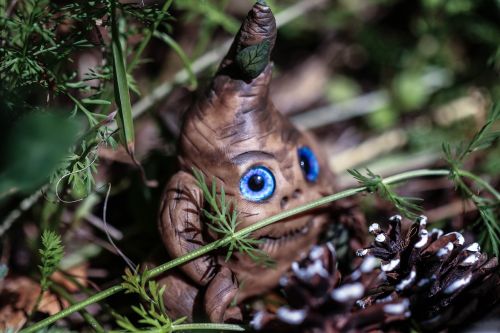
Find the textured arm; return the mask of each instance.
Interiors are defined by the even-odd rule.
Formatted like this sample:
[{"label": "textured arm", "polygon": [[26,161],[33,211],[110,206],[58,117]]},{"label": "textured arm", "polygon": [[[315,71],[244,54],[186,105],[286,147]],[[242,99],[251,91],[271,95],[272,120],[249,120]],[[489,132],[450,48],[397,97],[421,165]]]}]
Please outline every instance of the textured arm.
[{"label": "textured arm", "polygon": [[[197,185],[195,178],[191,174],[181,171],[174,175],[169,182],[163,195],[162,204],[160,215],[159,227],[162,239],[166,247],[168,252],[172,258],[177,258],[200,247],[205,243],[202,236],[203,228],[200,216],[202,213],[204,199],[201,191]],[[213,259],[209,256],[203,256],[180,267],[194,282],[205,286],[213,277],[214,269],[214,264]]]}]

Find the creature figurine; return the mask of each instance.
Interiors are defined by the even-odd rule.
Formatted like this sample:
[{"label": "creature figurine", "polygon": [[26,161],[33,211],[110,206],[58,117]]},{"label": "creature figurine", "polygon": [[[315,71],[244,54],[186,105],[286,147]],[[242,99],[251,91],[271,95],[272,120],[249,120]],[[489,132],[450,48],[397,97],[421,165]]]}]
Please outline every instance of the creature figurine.
[{"label": "creature figurine", "polygon": [[[159,225],[162,239],[170,256],[176,258],[212,241],[217,237],[207,226],[209,222],[203,217],[204,197],[192,173],[193,168],[200,170],[208,182],[215,178],[218,190],[223,187],[228,199],[236,203],[239,215],[238,230],[270,216],[333,193],[333,177],[317,144],[309,134],[300,131],[275,109],[269,97],[269,89],[272,73],[270,54],[276,40],[276,26],[273,14],[264,1],[258,1],[247,15],[233,44],[221,64],[208,91],[186,112],[179,140],[179,157],[180,169],[167,184],[162,201]],[[251,236],[262,241],[259,246],[275,261],[275,268],[263,267],[244,254],[236,253],[226,262],[223,254],[206,255],[181,266],[179,271],[163,277],[161,283],[166,284],[165,305],[173,318],[187,316],[191,321],[197,312],[204,312],[213,323],[241,319],[241,312],[235,304],[249,297],[260,294],[276,286],[283,273],[316,243],[328,216],[320,211],[312,211],[279,222],[257,231]]]}]

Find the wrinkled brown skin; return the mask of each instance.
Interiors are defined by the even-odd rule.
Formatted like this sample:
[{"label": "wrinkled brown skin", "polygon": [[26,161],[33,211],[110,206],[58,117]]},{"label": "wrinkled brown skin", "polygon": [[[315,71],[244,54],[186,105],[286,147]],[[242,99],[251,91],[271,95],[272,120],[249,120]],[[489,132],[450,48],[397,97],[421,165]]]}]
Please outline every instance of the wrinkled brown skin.
[{"label": "wrinkled brown skin", "polygon": [[[323,154],[310,134],[298,130],[280,113],[276,110],[269,97],[269,88],[272,72],[272,65],[268,64],[264,71],[254,79],[239,79],[232,61],[237,50],[260,42],[265,39],[274,44],[276,33],[274,18],[268,6],[257,3],[249,13],[231,49],[221,65],[208,92],[187,111],[179,141],[179,159],[181,170],[175,174],[166,186],[162,203],[159,225],[162,239],[171,258],[179,257],[213,240],[218,237],[207,230],[207,220],[200,214],[205,200],[192,175],[192,167],[201,170],[208,181],[215,179],[219,190],[223,187],[229,200],[235,201],[239,214],[238,230],[247,227],[265,218],[322,197],[333,192],[332,176],[329,171]],[[241,315],[239,308],[231,305],[252,296],[263,293],[276,286],[281,275],[317,241],[323,225],[327,222],[327,215],[316,210],[274,224],[259,230],[252,235],[255,239],[264,238],[261,248],[276,262],[276,267],[268,268],[258,265],[247,256],[237,253],[226,263],[223,256],[207,255],[183,265],[181,269],[188,278],[183,280],[180,275],[168,275],[162,282],[168,284],[165,299],[166,306],[174,318],[182,316],[192,318],[200,299],[203,307],[210,320],[216,322],[239,319]],[[242,197],[239,188],[240,178],[250,168],[259,165],[265,166],[274,174],[276,186],[274,194],[263,202],[251,202]],[[307,146],[313,150],[320,163],[320,175],[315,183],[307,182],[299,163],[297,148]],[[308,230],[305,234],[299,233],[291,241],[278,238],[298,229]]]}]

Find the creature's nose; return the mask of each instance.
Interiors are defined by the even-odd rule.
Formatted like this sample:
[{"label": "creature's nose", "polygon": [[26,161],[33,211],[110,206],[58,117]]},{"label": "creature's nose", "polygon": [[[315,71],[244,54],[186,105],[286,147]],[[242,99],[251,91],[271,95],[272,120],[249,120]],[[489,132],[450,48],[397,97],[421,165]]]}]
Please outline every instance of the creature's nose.
[{"label": "creature's nose", "polygon": [[289,205],[290,199],[295,200],[300,199],[302,195],[302,191],[300,188],[296,188],[291,194],[290,196],[286,195],[282,197],[280,203],[281,209],[287,209]]}]

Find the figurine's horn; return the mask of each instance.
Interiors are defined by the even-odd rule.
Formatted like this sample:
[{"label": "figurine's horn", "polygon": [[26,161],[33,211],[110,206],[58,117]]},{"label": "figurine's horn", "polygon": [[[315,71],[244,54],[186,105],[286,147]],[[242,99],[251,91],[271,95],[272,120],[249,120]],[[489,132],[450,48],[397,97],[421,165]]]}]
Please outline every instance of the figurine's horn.
[{"label": "figurine's horn", "polygon": [[214,147],[225,146],[254,137],[259,137],[261,133],[270,133],[277,126],[279,114],[275,109],[269,97],[269,90],[272,73],[272,66],[270,62],[270,54],[276,40],[276,26],[275,19],[271,10],[264,1],[259,0],[254,5],[246,17],[230,49],[222,61],[210,87],[206,94],[195,103],[186,114],[181,141],[181,145],[187,162],[189,152],[196,151],[197,156],[205,151],[212,159],[214,155]]},{"label": "figurine's horn", "polygon": [[248,13],[239,30],[230,49],[222,61],[218,71],[217,75],[227,75],[234,79],[240,79],[248,82],[255,78],[262,73],[270,62],[270,55],[275,43],[277,32],[275,18],[269,6],[262,0],[258,0]]}]

